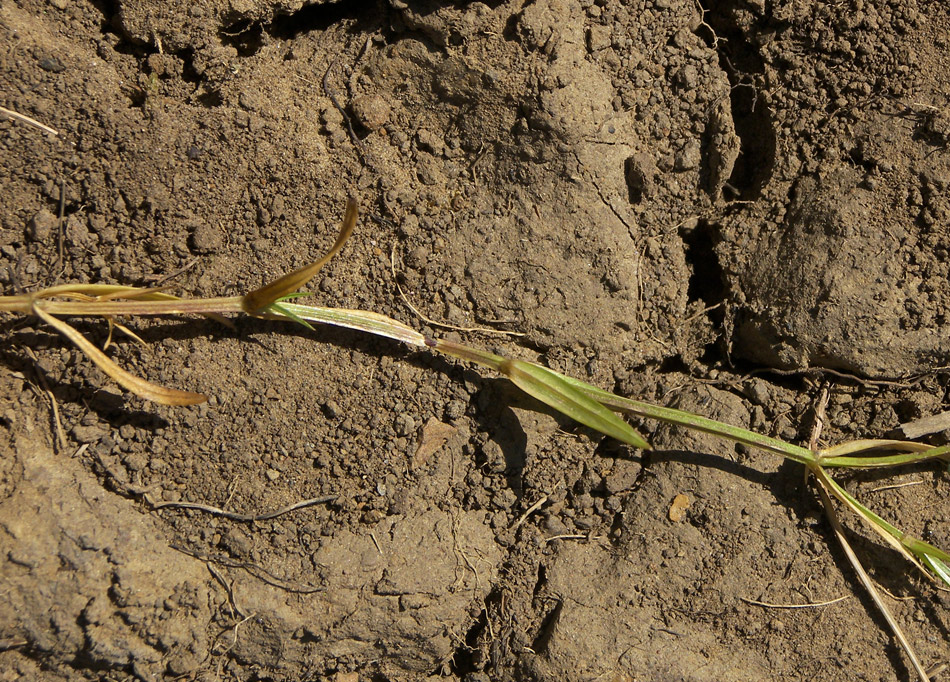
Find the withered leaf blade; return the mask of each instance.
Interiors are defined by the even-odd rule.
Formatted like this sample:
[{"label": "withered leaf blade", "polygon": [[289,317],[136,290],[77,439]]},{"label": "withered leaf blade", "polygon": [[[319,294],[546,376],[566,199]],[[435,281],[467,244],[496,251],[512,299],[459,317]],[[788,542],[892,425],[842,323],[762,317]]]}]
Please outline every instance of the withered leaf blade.
[{"label": "withered leaf blade", "polygon": [[121,368],[73,327],[46,312],[39,305],[34,305],[33,310],[40,318],[71,341],[105,373],[124,388],[145,399],[162,404],[174,406],[183,406],[204,403],[207,399],[206,395],[159,386],[132,374]]},{"label": "withered leaf blade", "polygon": [[336,241],[329,251],[320,259],[295,271],[291,272],[264,286],[244,296],[242,306],[247,313],[254,313],[260,311],[281,298],[294,292],[313,278],[326,263],[339,251],[351,235],[355,227],[358,215],[358,207],[355,198],[350,197],[347,202],[346,210],[341,229]]}]

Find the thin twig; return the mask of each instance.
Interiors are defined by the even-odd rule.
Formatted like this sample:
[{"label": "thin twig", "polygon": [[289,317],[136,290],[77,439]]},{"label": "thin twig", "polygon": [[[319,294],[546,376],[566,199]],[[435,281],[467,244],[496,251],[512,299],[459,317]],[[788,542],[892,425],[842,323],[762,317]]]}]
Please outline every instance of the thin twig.
[{"label": "thin twig", "polygon": [[706,307],[694,314],[684,320],[684,324],[688,323],[701,316],[705,315],[705,314],[722,306],[724,304],[721,302]]},{"label": "thin twig", "polygon": [[[222,655],[232,650],[237,645],[238,631],[239,626],[247,622],[257,615],[256,613],[252,613],[236,623],[230,628],[223,631],[216,636],[211,648],[211,652],[218,655]],[[232,633],[232,644],[222,651],[215,651],[214,647],[224,634],[225,634],[230,630]]]},{"label": "thin twig", "polygon": [[160,502],[152,505],[153,510],[159,510],[165,508],[176,508],[197,510],[239,521],[260,521],[272,519],[287,513],[306,507],[328,503],[338,498],[337,494],[304,500],[287,506],[274,511],[256,515],[251,515],[228,511],[215,507],[203,504],[184,502]]},{"label": "thin twig", "polygon": [[763,602],[739,596],[740,600],[748,604],[758,606],[765,608],[784,609],[801,609],[822,607],[830,605],[849,599],[851,595],[846,595],[830,600],[821,602],[798,604],[780,604]]},{"label": "thin twig", "polygon": [[256,578],[272,586],[291,592],[302,594],[310,594],[325,591],[326,587],[316,586],[300,586],[292,584],[291,582],[276,575],[259,565],[244,561],[234,559],[221,555],[211,555],[202,553],[177,544],[170,544],[169,547],[182,553],[205,562],[211,562],[233,568],[239,568],[247,571]]},{"label": "thin twig", "polygon": [[824,386],[821,390],[817,405],[815,406],[814,421],[811,432],[809,442],[809,449],[815,453],[819,452],[818,444],[824,425],[826,418],[826,410],[829,398],[829,392]]},{"label": "thin twig", "polygon": [[202,256],[196,256],[185,265],[170,273],[159,276],[151,276],[144,278],[153,286],[158,287],[169,281],[178,277],[191,269],[200,262]]},{"label": "thin twig", "polygon": [[213,562],[206,562],[206,565],[209,571],[212,575],[222,586],[226,591],[230,605],[236,615],[243,618],[245,614],[241,610],[236,603],[233,590],[233,584],[228,582],[224,575],[215,566]]},{"label": "thin twig", "polygon": [[57,137],[59,135],[58,131],[30,117],[0,106],[0,112],[10,118],[29,125]]},{"label": "thin twig", "polygon": [[918,485],[925,483],[925,481],[921,480],[914,480],[907,482],[882,486],[872,489],[868,491],[870,493],[883,491],[896,489]]},{"label": "thin twig", "polygon": [[54,283],[58,281],[65,271],[65,250],[64,246],[65,240],[65,212],[66,190],[65,177],[60,177],[60,194],[58,211],[57,230],[57,261],[54,270],[56,274],[54,278]]},{"label": "thin twig", "polygon": [[943,672],[947,670],[950,665],[946,662],[941,662],[930,667],[927,671],[928,675],[932,678]]},{"label": "thin twig", "polygon": [[552,542],[558,540],[590,540],[595,539],[599,536],[592,536],[580,534],[562,534],[549,537],[545,539],[546,543]]},{"label": "thin twig", "polygon": [[909,659],[921,682],[930,682],[930,678],[922,665],[909,641],[904,634],[896,620],[887,607],[870,577],[866,572],[852,548],[845,535],[827,490],[819,483],[818,487],[822,502],[837,539],[845,554],[855,571],[859,580],[884,618],[895,637]]},{"label": "thin twig", "polygon": [[10,638],[0,639],[0,651],[5,651],[16,648],[27,646],[29,643],[26,639]]},{"label": "thin twig", "polygon": [[428,317],[418,310],[409,300],[403,289],[399,283],[395,264],[396,256],[396,247],[394,245],[391,251],[390,264],[394,283],[401,298],[405,305],[418,317],[428,324],[437,327],[463,332],[475,332],[479,333],[520,337],[525,335],[525,333],[479,327],[463,327],[436,321]]},{"label": "thin twig", "polygon": [[516,529],[535,511],[540,508],[543,504],[547,502],[549,495],[543,495],[540,499],[530,506],[521,516],[512,527],[512,531]]},{"label": "thin twig", "polygon": [[60,415],[56,399],[39,367],[38,360],[35,354],[31,348],[27,347],[26,352],[30,356],[34,363],[34,370],[41,388],[46,395],[51,405],[52,417],[59,453],[64,453],[67,446],[67,442]]}]

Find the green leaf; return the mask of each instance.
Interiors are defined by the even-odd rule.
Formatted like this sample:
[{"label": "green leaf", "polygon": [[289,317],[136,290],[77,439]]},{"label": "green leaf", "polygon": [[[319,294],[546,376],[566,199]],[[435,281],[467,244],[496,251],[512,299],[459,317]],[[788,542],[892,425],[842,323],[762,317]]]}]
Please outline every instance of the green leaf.
[{"label": "green leaf", "polygon": [[950,586],[950,568],[942,561],[936,557],[925,553],[922,558],[923,563],[929,567],[946,585]]},{"label": "green leaf", "polygon": [[537,364],[509,359],[501,363],[500,371],[506,375],[515,385],[533,397],[571,418],[608,436],[641,449],[650,449],[650,445],[633,427],[602,405],[573,387],[558,374]]},{"label": "green leaf", "polygon": [[276,312],[302,325],[313,332],[314,330],[313,326],[285,306],[278,303],[272,303],[265,307],[264,312]]}]

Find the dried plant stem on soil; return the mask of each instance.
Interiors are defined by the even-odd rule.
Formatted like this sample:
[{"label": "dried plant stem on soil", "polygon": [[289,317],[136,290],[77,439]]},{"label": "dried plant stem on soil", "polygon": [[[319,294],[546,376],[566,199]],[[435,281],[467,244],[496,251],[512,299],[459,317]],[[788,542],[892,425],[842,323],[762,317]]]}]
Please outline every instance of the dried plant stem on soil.
[{"label": "dried plant stem on soil", "polygon": [[203,504],[184,502],[160,502],[152,505],[153,511],[165,508],[175,508],[196,510],[238,521],[260,521],[272,519],[297,510],[334,501],[339,496],[329,495],[300,501],[283,507],[274,511],[255,515],[238,513]]},{"label": "dried plant stem on soil", "polygon": [[[818,420],[808,448],[690,413],[619,396],[532,362],[509,358],[456,342],[428,337],[400,322],[373,312],[300,305],[288,301],[339,251],[355,227],[357,216],[356,202],[350,198],[339,235],[329,252],[322,258],[243,296],[184,300],[154,289],[90,284],[62,285],[24,295],[0,297],[0,312],[36,315],[72,342],[115,381],[141,397],[171,405],[187,405],[205,401],[205,395],[158,386],[123,370],[59,316],[102,316],[111,321],[117,315],[211,314],[233,313],[305,324],[313,322],[358,330],[459,359],[501,373],[528,394],[565,415],[601,433],[641,449],[651,448],[646,439],[616,413],[623,413],[672,424],[750,446],[803,464],[816,480],[823,504],[836,534],[861,581],[882,613],[921,680],[930,679],[846,540],[831,500],[832,496],[865,521],[887,543],[927,575],[950,585],[950,554],[901,531],[863,505],[831,477],[826,469],[834,467],[855,468],[891,467],[950,456],[950,446],[939,447],[899,440],[856,440],[819,450],[817,443],[823,409],[816,409]],[[291,510],[294,506],[257,518],[199,505],[179,505],[245,520],[270,517]]]},{"label": "dried plant stem on soil", "polygon": [[740,600],[748,604],[765,608],[774,609],[784,609],[791,610],[826,607],[848,599],[850,595],[844,595],[833,599],[821,602],[797,604],[783,604],[771,603],[740,597]]},{"label": "dried plant stem on soil", "polygon": [[57,136],[60,134],[56,130],[30,117],[3,107],[0,107],[0,113],[10,118],[34,127],[53,136]]}]

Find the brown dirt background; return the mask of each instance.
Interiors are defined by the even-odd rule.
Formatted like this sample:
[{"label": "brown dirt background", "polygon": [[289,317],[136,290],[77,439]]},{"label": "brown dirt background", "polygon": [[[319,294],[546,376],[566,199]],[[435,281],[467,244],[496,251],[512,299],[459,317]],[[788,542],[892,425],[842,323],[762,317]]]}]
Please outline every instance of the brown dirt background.
[{"label": "brown dirt background", "polygon": [[[0,104],[56,128],[59,138],[0,119],[0,280],[7,294],[67,281],[167,284],[191,296],[241,293],[322,254],[332,240],[348,194],[358,195],[364,212],[353,240],[312,286],[320,303],[379,311],[434,333],[447,333],[406,308],[390,271],[393,249],[400,286],[423,315],[446,324],[520,332],[521,337],[449,332],[474,344],[543,363],[601,386],[802,442],[819,392],[831,392],[826,441],[882,436],[904,421],[946,410],[950,343],[950,10],[944,0],[706,0],[316,1],[6,0],[0,4]],[[646,457],[552,415],[494,376],[353,333],[240,320],[234,330],[206,320],[134,321],[146,348],[120,337],[111,353],[122,365],[155,381],[212,395],[206,406],[174,409],[144,403],[115,389],[74,349],[35,320],[3,319],[0,373],[0,679],[63,680],[718,680],[892,680],[913,675],[856,582],[797,466],[705,437],[645,424],[658,449]],[[948,660],[948,597],[856,527],[855,546],[927,665]],[[882,475],[844,475],[842,481],[884,516],[947,548],[948,475],[937,465]],[[255,514],[326,494],[336,500],[251,524],[153,504],[163,501],[195,502]],[[848,597],[820,609],[778,610],[749,604],[818,602]],[[681,522],[667,516],[680,492],[692,500]],[[107,325],[89,320],[79,326],[101,344]],[[66,435],[59,441],[50,397]]]}]

